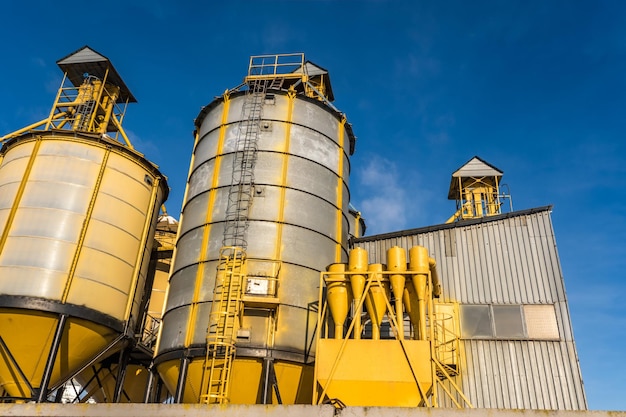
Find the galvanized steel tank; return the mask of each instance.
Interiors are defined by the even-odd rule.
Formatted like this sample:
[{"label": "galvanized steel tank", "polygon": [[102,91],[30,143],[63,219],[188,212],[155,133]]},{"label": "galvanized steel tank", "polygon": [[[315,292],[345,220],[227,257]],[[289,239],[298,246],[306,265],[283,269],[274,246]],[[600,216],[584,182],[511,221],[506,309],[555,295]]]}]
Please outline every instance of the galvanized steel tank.
[{"label": "galvanized steel tank", "polygon": [[51,387],[74,373],[135,326],[142,313],[139,309],[148,267],[157,213],[168,192],[166,182],[158,169],[138,153],[103,135],[69,131],[40,131],[22,135],[5,143],[0,153],[0,334],[7,349],[19,367],[20,371],[9,361],[0,361],[0,385],[12,397],[30,397],[31,388],[39,388],[55,331],[59,331],[60,343],[50,382]]},{"label": "galvanized steel tank", "polygon": [[[280,88],[271,88],[264,92],[256,151],[252,202],[249,209],[247,236],[247,280],[244,289],[244,312],[236,343],[237,353],[232,372],[231,403],[263,402],[261,375],[268,374],[268,359],[272,362],[283,403],[310,402],[312,389],[313,336],[315,324],[320,271],[333,262],[346,262],[349,225],[349,157],[354,149],[355,138],[344,116],[328,103],[333,95],[326,71],[308,62],[306,66],[311,80],[323,85],[326,97],[311,96],[296,80],[287,78]],[[181,371],[186,378],[183,402],[197,402],[202,378],[207,332],[220,250],[224,240],[225,217],[238,135],[246,129],[245,108],[249,95],[245,90],[221,96],[203,108],[195,122],[196,138],[184,202],[166,306],[155,363],[168,388],[174,393]]]}]

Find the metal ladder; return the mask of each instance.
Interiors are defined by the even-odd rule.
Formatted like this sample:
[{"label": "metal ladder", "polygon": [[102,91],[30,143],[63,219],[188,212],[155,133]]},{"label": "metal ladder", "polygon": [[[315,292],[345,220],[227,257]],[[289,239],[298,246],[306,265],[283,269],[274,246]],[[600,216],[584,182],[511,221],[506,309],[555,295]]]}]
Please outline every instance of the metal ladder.
[{"label": "metal ladder", "polygon": [[238,134],[232,172],[232,181],[229,189],[226,213],[226,221],[222,247],[234,247],[247,248],[246,233],[248,226],[248,214],[252,200],[254,184],[254,168],[257,156],[257,145],[260,128],[260,122],[262,115],[262,109],[265,99],[265,93],[272,80],[260,79],[251,81],[242,109],[241,125]]},{"label": "metal ladder", "polygon": [[227,247],[222,249],[218,266],[212,306],[206,343],[207,349],[203,372],[203,377],[200,396],[200,402],[206,404],[224,404],[229,402],[229,386],[232,364],[235,354],[235,347],[236,335],[239,324],[242,300],[242,290],[245,273],[244,267],[245,259],[245,253],[241,248]]},{"label": "metal ladder", "polygon": [[82,131],[87,131],[89,128],[90,119],[95,107],[95,101],[93,98],[94,86],[91,84],[92,76],[84,80],[84,91],[82,85],[79,90],[80,94],[84,100],[77,106],[76,111],[75,120],[77,121],[75,125],[75,130]]}]

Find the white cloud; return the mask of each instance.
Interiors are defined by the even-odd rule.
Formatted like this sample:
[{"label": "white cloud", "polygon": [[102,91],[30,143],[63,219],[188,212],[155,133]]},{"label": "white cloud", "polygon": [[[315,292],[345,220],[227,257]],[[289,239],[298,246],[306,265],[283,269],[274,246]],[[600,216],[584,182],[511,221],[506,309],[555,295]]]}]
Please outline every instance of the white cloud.
[{"label": "white cloud", "polygon": [[368,235],[389,232],[403,229],[407,222],[407,211],[409,204],[407,191],[402,187],[400,174],[395,162],[376,156],[369,159],[366,165],[357,172],[359,186],[365,198],[358,203],[358,208],[363,214],[366,220]]}]

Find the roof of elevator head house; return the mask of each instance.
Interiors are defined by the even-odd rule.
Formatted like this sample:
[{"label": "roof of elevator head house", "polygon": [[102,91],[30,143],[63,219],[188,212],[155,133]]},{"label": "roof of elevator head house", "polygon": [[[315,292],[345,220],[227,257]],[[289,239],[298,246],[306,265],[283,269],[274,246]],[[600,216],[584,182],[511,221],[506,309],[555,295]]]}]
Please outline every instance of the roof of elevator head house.
[{"label": "roof of elevator head house", "polygon": [[137,101],[121,77],[108,58],[87,46],[83,46],[65,57],[57,61],[57,64],[63,72],[67,74],[67,78],[77,87],[81,85],[86,75],[94,76],[102,80],[106,77],[107,82],[120,88],[120,100],[133,103]]}]

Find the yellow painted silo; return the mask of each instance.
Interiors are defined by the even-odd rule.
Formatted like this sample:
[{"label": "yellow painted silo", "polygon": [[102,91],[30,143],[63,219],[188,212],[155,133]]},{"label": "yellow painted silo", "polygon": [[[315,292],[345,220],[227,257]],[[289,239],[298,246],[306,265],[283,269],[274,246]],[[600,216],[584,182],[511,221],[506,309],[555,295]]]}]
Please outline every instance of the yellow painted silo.
[{"label": "yellow painted silo", "polygon": [[168,192],[165,179],[155,166],[132,148],[120,125],[127,103],[136,101],[108,59],[86,46],[57,62],[65,76],[49,118],[3,137],[0,157],[0,389],[15,399],[45,401],[50,393],[87,366],[100,361],[121,349],[133,338],[142,317],[141,306],[158,212]]},{"label": "yellow painted silo", "polygon": [[226,93],[206,106],[196,120],[196,139],[182,212],[168,295],[155,362],[160,375],[176,401],[210,403],[310,403],[312,394],[315,328],[319,274],[328,264],[346,262],[349,225],[349,157],[354,150],[355,138],[344,116],[332,105],[333,95],[327,71],[305,60],[303,54],[252,57],[244,86]]}]

